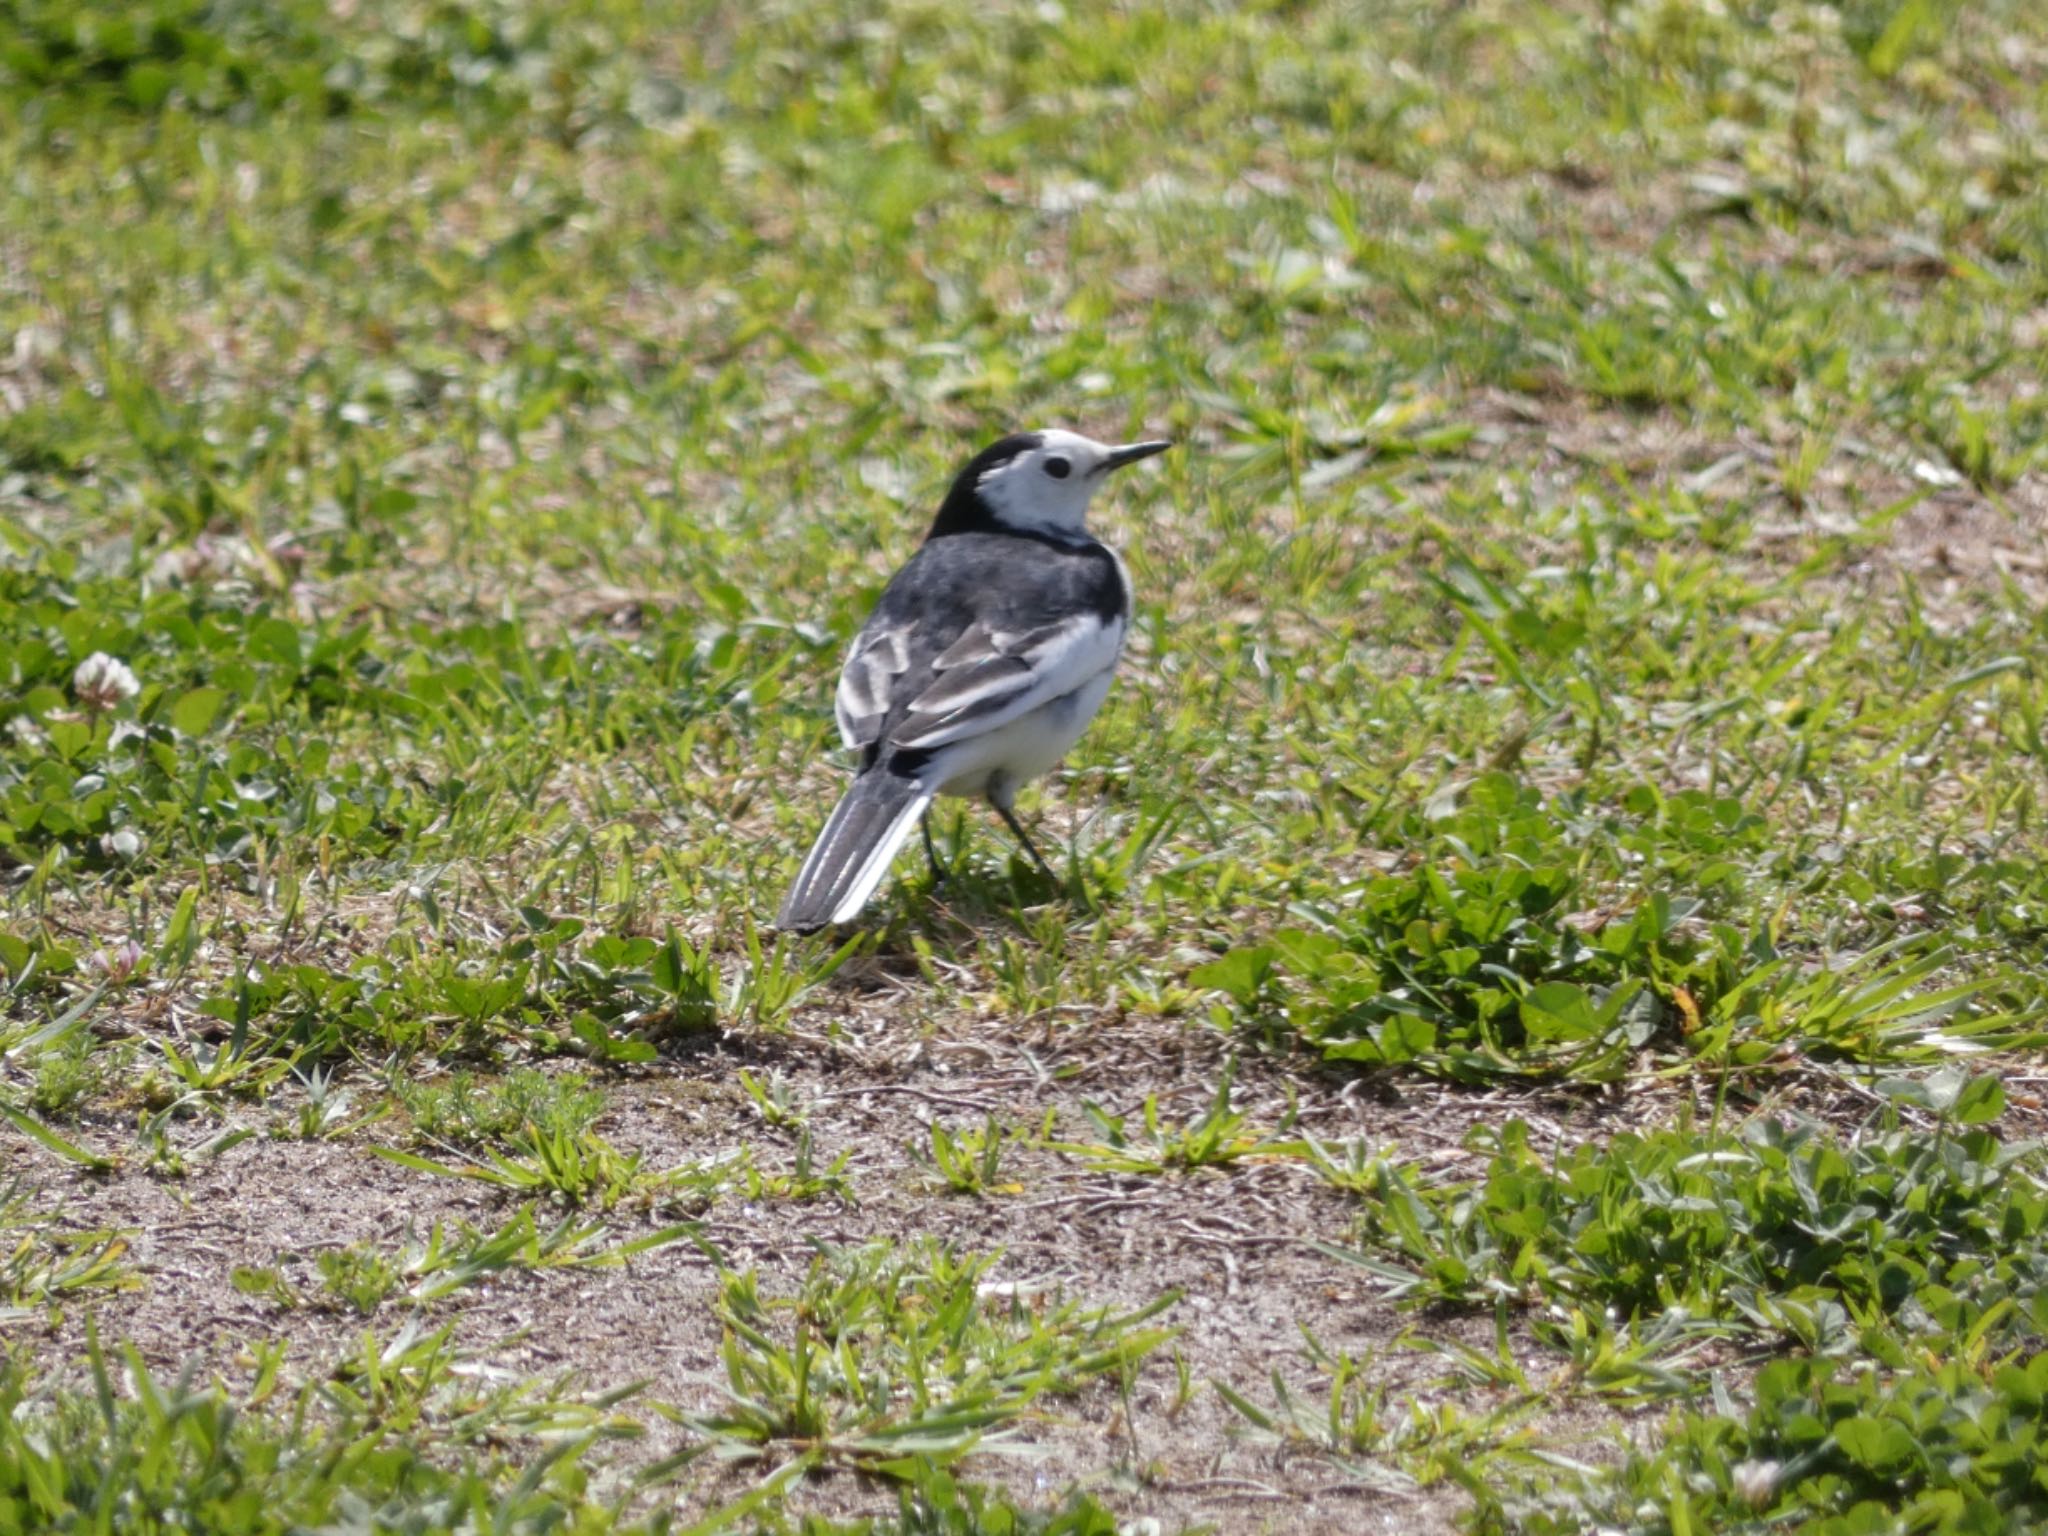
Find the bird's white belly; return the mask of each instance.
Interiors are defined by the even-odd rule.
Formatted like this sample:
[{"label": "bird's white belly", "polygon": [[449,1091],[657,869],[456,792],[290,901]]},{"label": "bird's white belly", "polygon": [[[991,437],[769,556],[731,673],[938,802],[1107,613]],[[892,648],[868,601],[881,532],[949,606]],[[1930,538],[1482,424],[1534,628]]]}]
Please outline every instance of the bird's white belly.
[{"label": "bird's white belly", "polygon": [[979,796],[988,792],[991,776],[998,776],[1012,789],[1054,767],[1082,733],[1102,703],[1113,680],[1113,667],[1108,667],[1076,689],[980,737],[962,742],[936,765],[949,776],[940,784],[938,793],[956,796]]}]

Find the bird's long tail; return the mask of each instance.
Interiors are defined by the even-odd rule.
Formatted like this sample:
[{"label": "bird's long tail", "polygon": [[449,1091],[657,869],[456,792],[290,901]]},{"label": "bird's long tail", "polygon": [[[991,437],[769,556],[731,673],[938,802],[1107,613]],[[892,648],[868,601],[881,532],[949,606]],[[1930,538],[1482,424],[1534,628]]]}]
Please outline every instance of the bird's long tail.
[{"label": "bird's long tail", "polygon": [[850,922],[867,903],[915,823],[934,795],[914,779],[875,768],[857,777],[820,833],[782,904],[775,926],[805,933],[829,924]]}]

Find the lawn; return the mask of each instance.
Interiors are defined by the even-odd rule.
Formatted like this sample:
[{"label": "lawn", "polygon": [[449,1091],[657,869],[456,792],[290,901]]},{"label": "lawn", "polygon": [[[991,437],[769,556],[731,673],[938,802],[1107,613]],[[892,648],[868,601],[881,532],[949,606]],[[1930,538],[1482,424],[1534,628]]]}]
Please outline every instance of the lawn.
[{"label": "lawn", "polygon": [[[1309,0],[1300,4],[631,4],[624,0],[6,0],[0,55],[0,1532],[148,1532],[1459,1533],[2048,1531],[2048,664],[2048,11],[2033,0]],[[841,650],[970,452],[1016,427],[1178,440],[1097,503],[1140,596],[1119,684],[1073,755],[1022,807],[1063,878],[1047,881],[984,809],[947,804],[941,887],[908,852],[857,930],[778,936],[767,922],[844,779],[829,702]]]}]

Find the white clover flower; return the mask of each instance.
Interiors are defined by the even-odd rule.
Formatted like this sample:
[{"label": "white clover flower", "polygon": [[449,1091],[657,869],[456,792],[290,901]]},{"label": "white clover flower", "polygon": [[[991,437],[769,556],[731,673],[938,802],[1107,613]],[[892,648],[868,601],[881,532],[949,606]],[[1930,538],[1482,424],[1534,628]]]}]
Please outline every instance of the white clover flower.
[{"label": "white clover flower", "polygon": [[141,686],[133,671],[123,662],[102,652],[95,652],[77,667],[72,680],[73,690],[80,704],[95,712],[109,710],[139,693]]},{"label": "white clover flower", "polygon": [[1752,1509],[1761,1510],[1772,1501],[1783,1466],[1775,1460],[1744,1460],[1733,1467],[1731,1478],[1734,1495]]}]

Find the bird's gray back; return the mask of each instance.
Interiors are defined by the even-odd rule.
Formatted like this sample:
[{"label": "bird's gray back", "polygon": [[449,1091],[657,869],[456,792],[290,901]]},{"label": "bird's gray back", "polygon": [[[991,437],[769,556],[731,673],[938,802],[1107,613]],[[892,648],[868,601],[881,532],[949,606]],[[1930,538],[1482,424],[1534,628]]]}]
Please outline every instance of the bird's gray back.
[{"label": "bird's gray back", "polygon": [[1098,541],[1069,541],[1012,533],[965,532],[929,539],[890,582],[850,650],[839,694],[839,719],[849,746],[861,748],[864,768],[903,733],[916,705],[931,698],[940,672],[956,667],[963,675],[974,658],[962,654],[992,638],[979,670],[993,691],[1004,652],[1027,657],[1032,646],[1053,643],[1058,627],[1084,621],[1098,628],[1121,626],[1130,605],[1125,579],[1115,555]]}]

